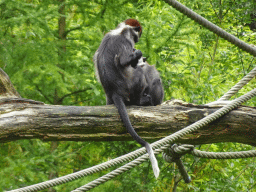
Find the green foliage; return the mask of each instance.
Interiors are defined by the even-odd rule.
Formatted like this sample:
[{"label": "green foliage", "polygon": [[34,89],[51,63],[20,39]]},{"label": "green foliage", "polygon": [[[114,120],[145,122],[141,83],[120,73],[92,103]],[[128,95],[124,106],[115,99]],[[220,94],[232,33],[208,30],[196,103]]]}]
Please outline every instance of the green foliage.
[{"label": "green foliage", "polygon": [[[156,0],[127,1],[101,0],[85,1],[81,0],[65,1],[14,0],[0,0],[0,65],[10,77],[14,85],[22,97],[42,101],[50,104],[73,105],[105,105],[104,91],[96,80],[94,73],[93,55],[97,49],[104,35],[122,21],[128,18],[136,18],[142,23],[143,29],[142,38],[136,46],[147,57],[150,64],[155,64],[160,73],[163,81],[165,93],[165,101],[174,98],[196,103],[206,103],[218,99],[255,66],[255,61],[252,56],[242,51],[186,17],[162,1]],[[135,142],[59,142],[54,151],[51,142],[44,142],[37,140],[26,140],[0,144],[0,191],[18,188],[48,180],[50,174],[54,173],[59,177],[100,163],[127,153],[141,147]],[[158,158],[161,171],[160,178],[155,181],[149,162],[141,165],[92,190],[93,191],[165,191],[171,191],[177,183],[177,191],[253,191],[255,184],[255,158],[248,159],[220,160],[199,159],[189,155],[184,157],[184,163],[192,178],[192,183],[186,184],[181,180],[176,167],[163,161],[160,154]],[[195,1],[181,0],[180,2],[237,37],[250,44],[255,44],[255,33],[249,29],[248,24],[253,21],[249,15],[255,11],[255,1],[250,0],[228,1]],[[233,143],[202,145],[201,150],[218,151],[229,151],[250,150],[254,147]],[[70,191],[91,181],[108,172],[108,170],[62,185],[53,188],[57,191]],[[256,79],[254,79],[232,98],[237,97],[255,88]],[[63,16],[66,20],[64,39],[60,37],[58,19]],[[255,106],[256,98],[252,98],[246,105]],[[65,5],[65,15],[59,13],[59,7]]]}]

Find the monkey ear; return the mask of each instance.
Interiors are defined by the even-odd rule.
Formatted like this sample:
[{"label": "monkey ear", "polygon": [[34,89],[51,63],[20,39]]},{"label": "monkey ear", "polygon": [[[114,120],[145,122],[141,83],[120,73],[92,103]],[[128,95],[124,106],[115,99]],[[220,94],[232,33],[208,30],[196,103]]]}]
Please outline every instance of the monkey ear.
[{"label": "monkey ear", "polygon": [[140,32],[141,27],[140,26],[136,26],[135,28],[134,26],[135,31]]}]

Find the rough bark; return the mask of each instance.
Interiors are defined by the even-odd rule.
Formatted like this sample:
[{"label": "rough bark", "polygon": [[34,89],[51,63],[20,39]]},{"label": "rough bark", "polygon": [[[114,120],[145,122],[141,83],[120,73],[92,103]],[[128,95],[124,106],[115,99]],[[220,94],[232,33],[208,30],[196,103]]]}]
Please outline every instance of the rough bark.
[{"label": "rough bark", "polygon": [[[62,140],[71,141],[103,141],[132,140],[131,136],[127,133],[114,106],[66,106],[34,104],[10,101],[3,103],[0,107],[0,142],[6,142],[21,139],[38,139],[50,141],[58,141]],[[134,127],[140,136],[147,140],[154,140],[162,138],[175,132],[183,128],[216,111],[218,107],[211,108],[203,105],[196,105],[184,103],[175,103],[170,105],[166,105],[145,107],[134,106],[128,107],[129,116]],[[221,142],[239,142],[256,146],[256,108],[251,107],[241,106],[212,123],[193,133],[177,141],[181,143],[199,144]]]},{"label": "rough bark", "polygon": [[0,101],[3,98],[9,97],[10,98],[20,98],[20,95],[19,94],[15,89],[12,84],[8,75],[0,68]]},{"label": "rough bark", "polygon": [[[126,131],[114,106],[92,106],[88,107],[74,106],[46,105],[42,102],[21,98],[13,86],[7,74],[0,68],[0,142],[6,142],[21,139],[38,139],[50,141],[59,141],[63,140],[76,141],[105,141],[132,140],[131,136]],[[166,102],[160,106],[155,106],[143,107],[135,106],[127,107],[130,119],[134,127],[140,136],[148,140],[157,140],[173,133],[195,122],[212,113],[218,109],[217,107],[209,107],[202,105],[198,105],[190,104],[178,101]],[[199,144],[219,142],[237,142],[249,144],[256,146],[256,108],[251,107],[241,106],[203,128],[180,139],[176,142],[191,144]]]}]

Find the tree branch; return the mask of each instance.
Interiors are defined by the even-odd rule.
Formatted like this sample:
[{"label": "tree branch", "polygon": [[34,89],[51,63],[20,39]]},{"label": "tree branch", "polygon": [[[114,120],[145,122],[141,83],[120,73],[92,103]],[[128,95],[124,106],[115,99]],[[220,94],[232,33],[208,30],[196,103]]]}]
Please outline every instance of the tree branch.
[{"label": "tree branch", "polygon": [[[5,142],[23,139],[38,139],[50,141],[58,141],[62,140],[77,141],[105,141],[132,140],[132,138],[125,129],[115,106],[93,106],[93,107],[46,105],[42,102],[21,98],[13,86],[7,74],[0,68],[0,142]],[[169,135],[195,122],[216,111],[217,107],[212,107],[190,104],[175,100],[170,102],[168,101],[160,106],[150,106],[146,107],[134,106],[127,107],[128,114],[133,125],[139,135],[147,140],[157,140]],[[256,146],[256,108],[252,107],[240,106],[238,109],[234,110],[217,120],[199,130],[184,137],[175,142],[191,144],[199,144],[221,142],[237,142],[244,143]],[[73,93],[78,93],[85,90],[81,90]]]},{"label": "tree branch", "polygon": [[[71,141],[117,141],[132,140],[131,136],[126,131],[114,106],[92,106],[94,107],[43,105],[38,105],[27,103],[19,103],[5,103],[0,106],[1,113],[0,118],[0,142],[6,142],[21,139],[38,139],[50,141],[58,141],[62,140]],[[130,119],[138,134],[147,140],[152,140],[160,139],[181,129],[216,111],[218,108],[212,108],[202,105],[176,103],[171,105],[166,104],[159,106],[153,106],[145,107],[135,106],[127,107]],[[256,108],[250,107],[242,106],[221,118],[197,131],[182,138],[177,141],[181,143],[196,144],[223,142],[238,142],[256,146]]]}]

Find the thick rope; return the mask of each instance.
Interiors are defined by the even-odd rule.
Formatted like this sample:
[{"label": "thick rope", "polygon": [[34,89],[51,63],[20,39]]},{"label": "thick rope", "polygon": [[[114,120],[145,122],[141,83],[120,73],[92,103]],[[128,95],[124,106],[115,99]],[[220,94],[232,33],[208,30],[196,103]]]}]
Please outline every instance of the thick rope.
[{"label": "thick rope", "polygon": [[245,85],[256,76],[256,67],[252,70],[244,77],[234,86],[226,93],[219,99],[218,100],[218,101],[222,101],[227,100],[229,99],[241,89]]},{"label": "thick rope", "polygon": [[[182,13],[186,15],[193,20],[197,22],[216,34],[221,37],[227,40],[238,47],[254,56],[256,56],[256,48],[253,47],[249,45],[243,41],[232,35],[227,32],[211,22],[207,20],[198,14],[194,12],[180,3],[175,0],[165,0],[167,3]],[[255,68],[242,79],[240,81],[218,100],[219,101],[227,100],[236,93],[245,85],[252,79],[256,76],[256,68]]]},{"label": "thick rope", "polygon": [[[94,188],[99,185],[106,182],[111,179],[134,167],[144,162],[145,161],[147,161],[149,157],[148,154],[145,154],[130,162],[125,165],[120,167],[101,177],[87,184],[72,191],[72,192],[76,192],[87,191],[93,188]],[[157,151],[159,150],[155,150],[154,153],[156,154],[161,153]]]},{"label": "thick rope", "polygon": [[[195,149],[194,145],[184,144],[181,145],[172,147],[173,151],[178,154],[183,155],[187,153],[189,153],[197,157],[203,158],[214,159],[230,159],[247,158],[256,157],[256,150],[243,151],[235,152],[207,152]],[[163,156],[163,158],[168,162],[173,162],[172,158],[171,153],[165,153],[164,151]]]},{"label": "thick rope", "polygon": [[[123,162],[130,160],[143,154],[146,152],[145,148],[140,148],[140,149],[117,158],[109,161],[78,172],[44,182],[33,185],[26,187],[9,191],[12,192],[28,192],[37,191],[49,188],[58,185],[78,179],[85,176],[108,168]],[[252,97],[256,95],[256,88],[250,92],[239,98],[233,101],[229,104],[218,110],[212,114],[185,128],[159,141],[152,144],[153,147],[157,148],[161,147],[160,151],[155,149],[155,153],[157,154],[168,148],[168,143],[174,142],[177,139],[197,129],[218,118],[222,115],[228,112],[239,105],[241,103],[248,100]],[[147,156],[142,156],[142,158],[138,160],[139,162],[135,160],[130,163],[138,163],[131,167],[129,169],[145,161]],[[118,169],[119,173],[125,172]],[[217,113],[216,117],[211,116],[216,114]],[[131,164],[127,164],[128,168]],[[237,100],[241,98],[242,101]],[[127,168],[125,167],[127,166],[119,168]],[[201,124],[201,120],[202,122],[204,124]],[[162,147],[161,145],[166,145]]]},{"label": "thick rope", "polygon": [[[12,192],[28,192],[37,191],[49,188],[58,185],[78,179],[85,176],[108,168],[123,162],[126,161],[133,159],[145,153],[147,149],[143,148],[140,148],[140,149],[117,158],[109,161],[78,172],[74,173],[58,178],[37,184],[22,188],[14,190],[9,191]],[[248,45],[234,36],[228,33],[222,29],[210,22],[205,19],[199,15],[187,8],[181,4],[174,0],[164,0],[178,10],[197,22],[201,24],[210,30],[217,34],[223,38],[236,45],[240,48],[246,51],[255,56],[256,56],[256,49]],[[160,143],[156,142],[154,144],[155,147],[159,147]],[[171,141],[173,141],[178,138],[180,137],[174,134],[173,134],[176,138]],[[226,106],[230,106],[233,102]],[[187,134],[186,132],[184,135]]]},{"label": "thick rope", "polygon": [[38,191],[52,187],[66,183],[80,178],[94,173],[99,172],[103,170],[119,164],[133,159],[146,153],[146,149],[145,148],[141,148],[139,149],[127,154],[114,159],[95,166],[86,169],[70,174],[57,178],[43,182],[29,186],[9,191],[10,192],[33,192]]},{"label": "thick rope", "polygon": [[176,146],[171,145],[170,144],[168,149],[162,153],[163,158],[166,162],[171,163],[173,162],[172,153],[176,153],[182,155],[189,153],[194,149],[194,145],[184,144],[177,146],[179,145],[175,144]]},{"label": "thick rope", "polygon": [[[179,138],[200,128],[213,121],[227,113],[241,104],[255,96],[256,96],[256,89],[253,89],[253,90],[238,98],[234,100],[230,103],[211,114],[200,120],[177,132],[158,141],[153,143],[152,146],[154,148],[159,148],[155,150],[155,154],[160,154],[158,153],[162,152],[170,146],[169,143],[172,143]],[[72,191],[72,192],[76,192],[87,191],[105,182],[126,171],[140,164],[148,159],[148,154],[144,154],[144,155],[115,170],[89,183],[77,189]]]},{"label": "thick rope", "polygon": [[253,89],[253,90],[238,98],[232,101],[228,104],[202,119],[183,129],[176,132],[175,133],[152,144],[153,146],[153,148],[160,148],[160,147],[169,143],[174,143],[172,142],[186,135],[187,134],[192,132],[199,128],[204,126],[217,119],[227,113],[241,104],[255,96],[256,96],[256,89]]},{"label": "thick rope", "polygon": [[190,153],[196,156],[201,158],[218,159],[232,159],[245,158],[256,157],[256,150],[245,151],[233,152],[207,152],[194,149]]},{"label": "thick rope", "polygon": [[181,157],[186,154],[189,153],[193,155],[201,158],[216,159],[234,159],[243,158],[256,157],[256,150],[245,151],[235,152],[208,152],[200,151],[195,149],[194,145],[184,144],[179,145],[175,144],[172,144],[168,149],[163,152],[163,159],[167,162],[176,164],[181,175],[185,183],[189,183],[191,182],[191,178],[186,170],[186,169],[182,162]]},{"label": "thick rope", "polygon": [[[146,152],[145,148],[140,148],[140,149],[112,160],[109,161],[78,172],[74,173],[58,178],[26,187],[9,191],[12,192],[28,192],[37,191],[49,188],[58,185],[75,180],[90,174],[106,169],[110,167],[118,164],[132,159],[145,153]],[[252,97],[256,95],[256,88],[250,92],[233,101],[227,105],[210,115],[187,127],[171,135],[152,144],[153,148],[161,148],[159,152],[159,150],[155,150],[157,154],[168,148],[168,144],[173,142],[179,138],[189,133],[194,131],[199,128],[216,119],[228,112],[242,103],[248,100]],[[143,156],[139,162],[135,161],[137,160],[132,161],[134,166],[128,163],[127,165],[129,169],[145,161],[147,156]],[[117,170],[120,174],[126,170],[121,171],[118,168]],[[97,180],[94,181],[97,182]]]},{"label": "thick rope", "polygon": [[219,36],[225,39],[238,47],[254,56],[256,56],[256,48],[253,47],[249,45],[243,41],[232,35],[228,33],[227,32],[216,25],[207,20],[198,14],[194,12],[180,3],[175,0],[163,0],[167,3],[176,9],[190,18],[195,21],[202,25]]},{"label": "thick rope", "polygon": [[188,173],[181,159],[182,156],[190,152],[192,151],[190,150],[194,149],[194,146],[192,145],[186,145],[188,144],[180,145],[180,146],[176,144],[171,144],[169,148],[162,153],[163,159],[168,162],[171,163],[175,163],[179,171],[179,172],[185,183],[189,183],[191,182],[191,178]]}]

